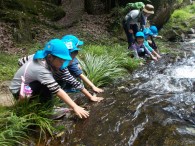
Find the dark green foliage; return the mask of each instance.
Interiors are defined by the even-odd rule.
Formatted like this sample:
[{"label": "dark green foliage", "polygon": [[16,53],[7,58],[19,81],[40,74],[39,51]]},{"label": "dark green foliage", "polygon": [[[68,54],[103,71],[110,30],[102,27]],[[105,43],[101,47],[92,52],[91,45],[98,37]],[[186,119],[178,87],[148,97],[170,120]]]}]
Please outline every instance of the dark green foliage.
[{"label": "dark green foliage", "polygon": [[9,78],[9,80],[12,79],[13,75],[16,71],[18,69],[17,62],[17,56],[12,55],[12,56],[9,55],[5,53],[0,53],[0,81],[8,80]]},{"label": "dark green foliage", "polygon": [[[7,15],[4,17],[10,18],[11,21],[15,16],[17,16],[16,18],[24,16],[26,17],[24,18],[29,17],[31,20],[32,15],[39,16],[43,16],[53,21],[58,20],[64,16],[65,16],[65,12],[59,7],[49,2],[40,1],[24,0],[2,0],[2,10],[1,15]],[[8,15],[13,12],[18,12],[13,15]]]},{"label": "dark green foliage", "polygon": [[32,29],[32,28],[38,24],[53,28],[53,27],[58,28],[55,21],[59,20],[60,19],[65,16],[65,13],[63,9],[59,6],[55,4],[53,0],[49,1],[35,0],[1,0],[0,3],[0,19],[6,22],[13,23],[13,35],[15,40],[20,43],[24,43],[32,41],[35,35],[36,35]]},{"label": "dark green foliage", "polygon": [[52,106],[48,106],[49,102],[45,104],[40,104],[37,100],[31,101],[26,100],[26,101],[16,103],[13,107],[9,107],[5,108],[4,107],[0,107],[0,145],[4,146],[20,144],[23,145],[22,141],[28,141],[29,139],[28,134],[29,130],[31,133],[36,131],[39,132],[40,138],[44,138],[41,136],[46,136],[48,132],[51,136],[55,130],[56,132],[58,128],[54,128],[52,124],[53,124],[53,122],[49,117],[52,113]]}]

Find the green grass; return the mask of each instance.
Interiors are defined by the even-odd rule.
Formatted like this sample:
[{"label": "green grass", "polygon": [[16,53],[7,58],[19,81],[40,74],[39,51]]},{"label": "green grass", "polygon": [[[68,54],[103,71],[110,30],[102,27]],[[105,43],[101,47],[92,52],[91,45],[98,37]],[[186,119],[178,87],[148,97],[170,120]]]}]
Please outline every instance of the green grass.
[{"label": "green grass", "polygon": [[38,131],[39,131],[40,138],[38,139],[45,138],[48,133],[52,136],[53,132],[58,130],[59,129],[53,127],[53,120],[52,120],[48,118],[52,113],[52,108],[47,106],[48,104],[43,105],[39,103],[36,100],[30,103],[28,102],[30,101],[25,101],[21,103],[17,103],[12,107],[0,107],[0,145],[4,146],[11,145],[9,146],[18,144],[25,145],[21,142],[28,142],[30,138],[29,137],[29,132]]},{"label": "green grass", "polygon": [[171,17],[168,22],[169,23],[166,23],[163,27],[164,29],[163,34],[166,35],[167,35],[169,31],[172,31],[172,27],[176,26],[177,28],[178,26],[178,31],[179,33],[188,31],[189,28],[194,26],[195,25],[195,21],[192,21],[195,19],[193,19],[195,11],[195,2],[193,5],[189,5],[185,7],[174,11],[174,12],[171,16]]},{"label": "green grass", "polygon": [[35,44],[28,44],[20,46],[17,47],[27,48],[27,54],[22,54],[18,53],[18,55],[12,54],[11,55],[7,53],[2,53],[1,51],[0,56],[0,82],[7,80],[11,80],[18,69],[19,68],[18,63],[18,59],[27,55],[29,55],[33,54],[38,50],[43,49],[43,45],[39,43]]},{"label": "green grass", "polygon": [[7,80],[11,80],[14,74],[17,70],[18,69],[17,60],[18,56],[16,55],[12,55],[4,53],[0,53],[0,82],[3,81]]},{"label": "green grass", "polygon": [[84,72],[89,79],[97,86],[100,86],[105,85],[111,83],[114,79],[119,78],[123,76],[125,72],[125,69],[120,67],[119,66],[118,62],[117,62],[116,58],[108,56],[107,54],[99,56],[92,54],[87,53],[86,52],[84,61],[80,60],[80,63]]},{"label": "green grass", "polygon": [[129,57],[131,56],[131,52],[129,50],[128,51],[126,46],[118,44],[113,44],[111,45],[87,45],[83,47],[79,54],[80,60],[80,62],[85,73],[90,80],[97,86],[104,86],[110,83],[116,79],[121,77],[128,73],[126,72],[128,71],[132,71],[139,67],[139,64],[141,60]]}]

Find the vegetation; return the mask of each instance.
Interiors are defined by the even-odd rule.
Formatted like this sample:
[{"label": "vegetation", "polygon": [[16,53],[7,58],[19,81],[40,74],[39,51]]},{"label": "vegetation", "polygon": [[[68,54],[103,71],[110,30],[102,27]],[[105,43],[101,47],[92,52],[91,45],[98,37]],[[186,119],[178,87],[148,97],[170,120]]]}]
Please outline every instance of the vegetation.
[{"label": "vegetation", "polygon": [[4,81],[5,80],[11,80],[15,72],[16,72],[18,68],[17,64],[17,60],[18,56],[16,55],[9,55],[5,53],[0,53],[0,82]]},{"label": "vegetation", "polygon": [[169,32],[171,31],[172,33],[172,29],[174,29],[176,33],[181,34],[183,32],[185,33],[189,28],[193,28],[195,24],[194,14],[195,12],[195,2],[193,5],[189,5],[184,8],[176,10],[174,12],[171,16],[171,17],[168,22],[168,23],[164,24],[166,25],[162,27],[164,28],[163,31],[163,35],[171,34]]},{"label": "vegetation", "polygon": [[10,145],[14,145],[19,144],[24,145],[23,142],[27,142],[29,138],[28,136],[28,132],[38,132],[39,130],[40,138],[41,138],[47,134],[48,132],[51,136],[53,132],[53,131],[58,129],[53,127],[53,121],[47,117],[52,114],[52,112],[51,108],[49,108],[48,104],[44,105],[42,105],[36,101],[33,101],[30,105],[29,102],[31,101],[23,101],[25,102],[15,104],[13,107],[0,107],[0,136],[0,145],[5,146]]},{"label": "vegetation", "polygon": [[[84,45],[79,54],[80,62],[82,66],[84,72],[87,76],[95,85],[100,86],[105,86],[111,83],[116,79],[125,76],[125,74],[134,70],[139,67],[139,65],[142,60],[132,58],[132,53],[127,50],[126,41],[124,46],[122,43],[114,43],[116,40],[108,38],[111,40],[106,40],[102,39],[101,42],[105,41],[104,43],[98,44]],[[53,121],[49,117],[52,113],[52,109],[48,108],[47,104],[44,106],[39,103],[35,101],[29,105],[29,101],[24,101],[26,102],[16,104],[12,107],[0,107],[0,145],[14,145],[18,144],[23,145],[25,144],[22,144],[29,140],[29,133],[38,132],[41,138],[49,133],[51,135],[58,129],[53,127]],[[38,13],[43,11],[46,18],[53,20],[56,20],[64,15],[64,11],[62,11],[58,6],[58,10],[54,4],[49,4],[47,8],[41,6],[45,6],[46,2],[42,1],[34,1],[29,2],[25,0],[17,0],[11,3],[13,1],[9,0],[5,2],[3,1],[2,9],[0,12],[3,20],[17,23],[20,30],[19,34],[25,33],[26,27],[24,27],[23,23],[28,24],[28,21],[39,22],[41,21],[40,25],[47,22],[47,20],[42,20],[42,16]],[[14,54],[10,55],[5,53],[0,53],[0,81],[11,80],[14,74],[18,69],[17,60],[25,54],[16,55]],[[27,45],[22,44],[22,47],[28,49],[25,55],[29,55],[34,53],[38,50],[43,48],[44,44],[37,43],[35,44],[25,44]],[[113,23],[112,28],[113,32],[119,28],[124,10],[121,8],[115,13],[119,19],[114,19],[118,21]],[[4,11],[4,9],[9,2],[14,5],[18,5],[17,7],[21,9],[11,9],[8,11]],[[35,33],[39,34],[39,29],[35,27],[33,29]],[[166,47],[161,49],[165,52],[167,51]],[[54,17],[54,10],[58,12]],[[16,38],[20,36],[16,34]],[[43,35],[48,35],[48,32]],[[54,37],[54,34],[49,34]]]},{"label": "vegetation", "polygon": [[125,72],[125,71],[123,68],[119,67],[119,65],[116,59],[117,58],[115,58],[108,56],[108,54],[98,56],[93,54],[86,53],[84,56],[86,56],[85,57],[84,61],[80,60],[81,65],[83,70],[87,76],[96,86],[100,86],[105,85],[110,83],[115,79],[123,76]]}]

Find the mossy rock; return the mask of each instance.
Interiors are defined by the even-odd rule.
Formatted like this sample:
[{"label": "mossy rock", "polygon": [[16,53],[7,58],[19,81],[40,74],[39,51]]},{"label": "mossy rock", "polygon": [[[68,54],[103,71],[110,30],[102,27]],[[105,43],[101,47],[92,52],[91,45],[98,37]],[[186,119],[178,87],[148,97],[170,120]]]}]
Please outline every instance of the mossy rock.
[{"label": "mossy rock", "polygon": [[170,40],[178,39],[180,40],[182,34],[187,34],[190,28],[194,28],[195,24],[195,19],[194,15],[195,11],[195,4],[193,4],[177,10],[175,10],[168,22],[163,28],[164,31],[160,33],[164,36],[164,37]]},{"label": "mossy rock", "polygon": [[[1,0],[1,6],[2,10],[7,11],[8,14],[10,10],[14,10],[21,11],[23,13],[30,14],[38,16],[39,15],[44,16],[44,17],[53,21],[59,20],[61,18],[65,16],[65,14],[64,10],[60,7],[49,2],[42,1],[24,0],[7,0],[5,1]],[[12,19],[11,17],[10,19]]]},{"label": "mossy rock", "polygon": [[65,13],[63,9],[59,6],[54,3],[54,0],[45,1],[41,0],[0,0],[0,19],[6,22],[9,22],[14,24],[13,31],[13,36],[16,41],[21,43],[24,42],[28,42],[32,41],[34,34],[31,27],[37,24],[39,25],[41,24],[45,25],[48,27],[52,27],[58,28],[58,26],[55,22],[65,16]]},{"label": "mossy rock", "polygon": [[0,10],[0,16],[1,20],[3,20],[7,22],[11,22],[18,23],[22,20],[29,20],[29,21],[31,20],[32,22],[35,21],[35,17],[31,14],[25,13],[21,11],[15,10]]}]

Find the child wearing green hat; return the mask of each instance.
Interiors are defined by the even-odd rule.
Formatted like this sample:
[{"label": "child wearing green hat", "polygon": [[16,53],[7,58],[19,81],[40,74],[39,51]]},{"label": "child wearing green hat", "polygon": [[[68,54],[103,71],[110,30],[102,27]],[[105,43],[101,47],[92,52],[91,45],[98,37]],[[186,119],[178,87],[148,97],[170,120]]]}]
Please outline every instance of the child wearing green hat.
[{"label": "child wearing green hat", "polygon": [[69,54],[69,52],[63,41],[62,41],[58,39],[53,39],[47,43],[44,49],[36,52],[32,60],[27,61],[23,66],[21,66],[14,76],[14,77],[9,88],[12,93],[17,99],[22,100],[25,98],[21,92],[23,90],[21,85],[27,85],[31,88],[32,92],[32,96],[37,96],[37,94],[40,98],[40,103],[44,103],[52,99],[53,95],[54,94],[55,94],[73,109],[76,114],[81,118],[86,118],[89,116],[89,112],[87,111],[83,108],[79,106],[64,92],[56,81],[53,76],[53,72],[59,70],[62,65],[62,64],[67,66],[71,60],[72,59]]}]

